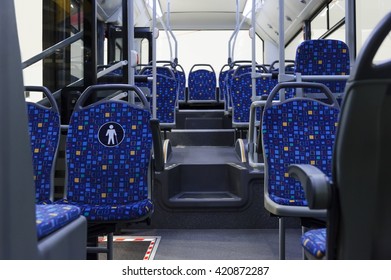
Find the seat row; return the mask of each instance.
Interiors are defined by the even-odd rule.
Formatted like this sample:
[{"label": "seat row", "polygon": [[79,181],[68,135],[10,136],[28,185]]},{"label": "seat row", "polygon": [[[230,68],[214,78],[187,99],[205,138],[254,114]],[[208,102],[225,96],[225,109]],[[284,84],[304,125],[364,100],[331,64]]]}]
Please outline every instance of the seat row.
[{"label": "seat row", "polygon": [[[214,102],[220,100],[224,101],[225,111],[232,114],[232,126],[242,128],[248,127],[249,119],[249,110],[251,102],[266,98],[278,81],[274,62],[271,66],[256,65],[256,72],[260,74],[271,74],[257,76],[255,84],[256,88],[254,95],[252,81],[252,68],[249,61],[239,61],[224,65],[220,71],[218,79],[220,92],[220,97],[216,96],[216,75],[212,66],[208,64],[196,64],[191,68],[188,78],[188,89],[186,97],[186,75],[182,67],[162,60],[163,65],[157,67],[157,79],[156,116],[160,121],[162,128],[173,128],[176,124],[176,111],[179,102]],[[350,70],[348,49],[345,43],[337,40],[309,40],[304,42],[298,47],[295,61],[288,61],[285,72],[296,75],[294,79],[301,80],[301,76],[312,75],[349,75]],[[346,83],[345,81],[324,81],[334,94],[342,93]],[[148,89],[147,97],[151,98],[154,84],[150,81],[145,83],[136,83],[137,86]],[[145,66],[137,73],[141,75],[152,76],[152,66]]]},{"label": "seat row", "polygon": [[[34,87],[25,87],[29,91],[42,91],[50,102],[51,107],[46,107],[36,103],[28,103],[29,130],[33,160],[37,215],[37,223],[38,237],[42,238],[58,229],[65,223],[67,219],[71,220],[81,215],[87,219],[90,239],[93,231],[95,235],[111,235],[120,223],[125,223],[137,222],[149,219],[154,209],[150,196],[148,173],[150,164],[152,144],[152,137],[149,124],[150,120],[149,104],[140,90],[134,87],[123,85],[100,85],[88,88],[81,96],[76,104],[74,112],[71,117],[66,142],[67,180],[64,197],[54,202],[53,195],[53,176],[55,159],[60,135],[60,118],[56,103],[51,94],[46,88]],[[94,92],[104,90],[133,90],[141,101],[141,105],[133,105],[123,101],[103,100],[87,106],[85,102]],[[108,258],[112,257],[112,244],[108,244],[108,254]],[[55,221],[44,219],[44,215],[56,217]],[[64,213],[53,215],[53,212],[60,210]]]},{"label": "seat row", "polygon": [[[232,110],[232,122],[234,127],[248,127],[250,107],[251,102],[267,98],[271,91],[278,83],[277,75],[270,75],[272,73],[276,73],[277,69],[270,70],[263,66],[257,66],[256,71],[261,74],[269,73],[269,75],[260,75],[256,78],[255,96],[253,92],[251,66],[247,65],[236,66],[233,64],[231,68],[223,71],[223,67],[219,78],[220,90],[224,96],[226,112]],[[301,76],[312,75],[349,75],[350,69],[350,61],[348,47],[344,42],[337,40],[308,40],[303,42],[298,46],[295,60],[288,63],[286,69],[287,74],[295,75],[293,79],[301,81]],[[346,81],[325,81],[324,84],[336,95],[343,93]],[[311,90],[306,91],[311,93]]]},{"label": "seat row", "polygon": [[[327,88],[324,84],[299,82],[289,83],[280,83],[273,89],[266,102],[253,103],[252,107],[261,106],[263,110],[260,131],[261,136],[258,145],[262,145],[265,172],[264,199],[265,208],[273,215],[279,217],[280,259],[285,258],[285,227],[284,218],[289,217],[301,217],[303,227],[310,230],[303,234],[301,239],[306,258],[315,259],[390,259],[391,242],[388,237],[391,232],[391,207],[387,200],[391,193],[388,181],[387,161],[391,154],[389,146],[390,136],[389,80],[390,62],[377,65],[373,62],[376,52],[390,31],[391,14],[388,14],[374,30],[358,57],[346,87],[342,107],[331,91],[337,91],[342,89],[341,85],[332,82]],[[300,94],[288,99],[275,101],[274,96],[286,88],[299,88],[307,93],[306,97]],[[318,51],[312,51],[310,56],[306,55],[307,59],[318,61],[316,68],[324,64],[323,54],[327,51],[325,47]],[[332,52],[335,57],[344,56],[348,53],[348,49],[332,47]],[[311,96],[321,90],[328,98],[320,100]],[[297,56],[304,56],[300,49]],[[299,70],[312,69],[307,66]],[[253,108],[250,113],[256,114]]]}]

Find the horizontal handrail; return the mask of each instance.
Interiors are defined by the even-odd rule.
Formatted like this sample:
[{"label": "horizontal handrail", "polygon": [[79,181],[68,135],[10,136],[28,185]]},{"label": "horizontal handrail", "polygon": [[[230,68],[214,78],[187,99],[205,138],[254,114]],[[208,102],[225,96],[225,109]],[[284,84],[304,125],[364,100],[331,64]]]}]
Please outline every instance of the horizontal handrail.
[{"label": "horizontal handrail", "polygon": [[46,49],[40,53],[27,60],[23,62],[22,63],[22,69],[24,69],[47,57],[53,54],[54,53],[59,49],[61,49],[79,40],[83,37],[83,31],[80,31],[74,35],[50,47]]}]

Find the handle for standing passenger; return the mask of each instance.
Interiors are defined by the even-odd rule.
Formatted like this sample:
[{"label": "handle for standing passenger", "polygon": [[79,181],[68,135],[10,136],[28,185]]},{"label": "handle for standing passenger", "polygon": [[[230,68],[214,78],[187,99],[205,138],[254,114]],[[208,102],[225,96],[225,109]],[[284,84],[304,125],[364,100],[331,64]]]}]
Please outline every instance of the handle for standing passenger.
[{"label": "handle for standing passenger", "polygon": [[339,109],[339,105],[336,99],[333,95],[329,88],[323,84],[319,83],[307,82],[283,82],[285,83],[280,83],[275,86],[269,95],[267,100],[266,103],[265,108],[270,106],[272,103],[275,96],[281,89],[286,88],[316,88],[322,90],[328,99],[329,103],[330,101],[330,106]]},{"label": "handle for standing passenger", "polygon": [[103,85],[96,85],[90,86],[82,93],[80,97],[77,101],[75,105],[75,111],[79,111],[82,109],[85,102],[91,94],[97,91],[122,90],[125,91],[131,91],[135,92],[137,96],[140,100],[143,105],[143,108],[148,109],[149,109],[149,103],[146,98],[145,96],[139,88],[135,86],[123,84],[105,84]]}]

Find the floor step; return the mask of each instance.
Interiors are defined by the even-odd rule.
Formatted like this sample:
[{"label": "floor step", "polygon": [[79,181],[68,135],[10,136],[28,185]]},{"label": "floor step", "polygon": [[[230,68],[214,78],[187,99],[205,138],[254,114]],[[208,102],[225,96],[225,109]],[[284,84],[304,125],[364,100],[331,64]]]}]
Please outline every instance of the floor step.
[{"label": "floor step", "polygon": [[237,202],[241,201],[241,198],[234,194],[230,192],[225,191],[217,192],[196,192],[192,191],[194,192],[182,192],[170,198],[170,201],[175,203],[180,203],[181,201],[185,203],[192,202],[213,202],[211,203],[226,201],[226,202],[231,201],[237,201]]},{"label": "floor step", "polygon": [[234,146],[235,140],[235,129],[172,129],[171,131],[166,133],[167,139],[170,139],[172,146],[184,145],[185,146]]},{"label": "floor step", "polygon": [[176,128],[179,129],[223,129],[232,128],[232,121],[231,117],[225,114],[223,110],[179,110],[176,115]]}]

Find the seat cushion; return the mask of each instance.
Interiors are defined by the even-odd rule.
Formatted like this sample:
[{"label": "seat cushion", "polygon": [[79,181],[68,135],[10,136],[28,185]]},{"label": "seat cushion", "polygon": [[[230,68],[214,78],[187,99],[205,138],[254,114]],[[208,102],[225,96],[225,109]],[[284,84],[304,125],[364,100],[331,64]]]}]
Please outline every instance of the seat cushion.
[{"label": "seat cushion", "polygon": [[326,241],[327,237],[326,228],[323,228],[319,229],[311,230],[302,235],[301,239],[302,245],[307,252],[311,254],[314,258],[318,259],[322,259],[326,254]]},{"label": "seat cushion", "polygon": [[113,221],[111,222],[120,221],[128,221],[137,220],[146,216],[152,213],[154,208],[151,199],[145,199],[138,202],[130,203],[129,204],[111,205],[104,204],[100,205],[85,204],[81,204],[63,199],[54,203],[61,203],[73,205],[80,207],[82,216],[83,215],[86,217],[88,221]]},{"label": "seat cushion", "polygon": [[80,216],[80,210],[77,206],[58,204],[59,205],[52,204],[47,205],[36,205],[36,217],[37,233],[38,239],[40,239],[68,224],[72,221],[76,219]]}]

